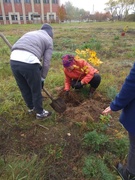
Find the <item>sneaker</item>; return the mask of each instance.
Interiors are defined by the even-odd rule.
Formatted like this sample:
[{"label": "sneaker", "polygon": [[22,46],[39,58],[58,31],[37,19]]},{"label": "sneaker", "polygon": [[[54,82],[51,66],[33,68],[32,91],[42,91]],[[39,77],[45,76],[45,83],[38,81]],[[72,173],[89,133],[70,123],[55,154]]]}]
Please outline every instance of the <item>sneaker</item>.
[{"label": "sneaker", "polygon": [[35,108],[31,109],[28,109],[28,113],[31,114],[35,113]]},{"label": "sneaker", "polygon": [[119,174],[121,176],[122,180],[135,180],[135,175],[131,174],[121,163],[118,163],[117,167],[116,167]]},{"label": "sneaker", "polygon": [[45,110],[43,110],[43,112],[41,114],[37,113],[36,115],[36,119],[44,119],[49,117],[49,116],[53,113]]}]

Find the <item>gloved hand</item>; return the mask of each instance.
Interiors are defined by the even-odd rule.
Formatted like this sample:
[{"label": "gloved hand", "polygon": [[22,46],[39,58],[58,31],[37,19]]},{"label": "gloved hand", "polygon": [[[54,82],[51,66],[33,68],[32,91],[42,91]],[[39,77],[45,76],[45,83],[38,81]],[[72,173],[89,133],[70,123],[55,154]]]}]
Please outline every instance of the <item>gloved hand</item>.
[{"label": "gloved hand", "polygon": [[42,90],[44,86],[44,81],[45,79],[41,77],[41,86]]},{"label": "gloved hand", "polygon": [[83,84],[82,86],[81,81],[77,81],[79,82],[76,82],[75,86],[74,84],[75,89],[79,89],[83,87]]}]

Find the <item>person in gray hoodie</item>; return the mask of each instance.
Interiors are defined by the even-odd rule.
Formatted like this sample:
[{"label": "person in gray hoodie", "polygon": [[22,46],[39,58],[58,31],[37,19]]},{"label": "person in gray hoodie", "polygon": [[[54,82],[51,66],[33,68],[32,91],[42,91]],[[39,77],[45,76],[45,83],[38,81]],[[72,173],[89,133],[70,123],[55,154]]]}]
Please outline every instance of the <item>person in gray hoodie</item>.
[{"label": "person in gray hoodie", "polygon": [[43,24],[40,30],[37,30],[29,32],[25,34],[12,46],[10,58],[10,65],[14,76],[18,86],[20,90],[24,100],[28,108],[28,112],[31,113],[35,112],[36,114],[36,118],[39,119],[43,119],[49,117],[52,113],[44,109],[43,108],[41,89],[42,89],[44,85],[44,81],[48,73],[52,56],[53,48],[53,32],[52,28],[49,24],[45,23],[46,24]]}]

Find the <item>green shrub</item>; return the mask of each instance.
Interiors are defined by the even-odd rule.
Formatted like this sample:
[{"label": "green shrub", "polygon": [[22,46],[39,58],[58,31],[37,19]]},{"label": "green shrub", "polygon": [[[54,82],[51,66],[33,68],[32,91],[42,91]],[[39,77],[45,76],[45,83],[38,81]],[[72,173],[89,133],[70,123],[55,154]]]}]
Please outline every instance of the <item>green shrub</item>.
[{"label": "green shrub", "polygon": [[129,142],[127,138],[128,137],[123,137],[125,138],[118,139],[114,139],[114,140],[109,142],[108,147],[110,148],[108,150],[114,154],[116,154],[118,158],[119,157],[121,159],[125,158],[128,152]]},{"label": "green shrub", "polygon": [[107,97],[111,100],[113,100],[115,97],[117,93],[117,91],[116,87],[114,87],[110,86],[109,88],[108,86],[107,93]]},{"label": "green shrub", "polygon": [[104,163],[104,161],[98,157],[92,156],[90,156],[86,158],[85,161],[83,169],[83,172],[84,174],[88,179],[95,178],[95,180],[115,180],[115,178],[111,173],[107,167]]},{"label": "green shrub", "polygon": [[83,145],[86,147],[90,147],[94,150],[92,151],[98,151],[102,149],[103,147],[104,146],[105,146],[108,141],[108,136],[105,135],[100,133],[100,134],[95,131],[97,130],[94,130],[94,131],[86,133],[84,136],[84,140]]},{"label": "green shrub", "polygon": [[114,38],[114,40],[119,40],[121,38],[119,36],[115,35]]},{"label": "green shrub", "polygon": [[135,14],[130,14],[124,19],[127,21],[129,21],[134,22],[135,20]]}]

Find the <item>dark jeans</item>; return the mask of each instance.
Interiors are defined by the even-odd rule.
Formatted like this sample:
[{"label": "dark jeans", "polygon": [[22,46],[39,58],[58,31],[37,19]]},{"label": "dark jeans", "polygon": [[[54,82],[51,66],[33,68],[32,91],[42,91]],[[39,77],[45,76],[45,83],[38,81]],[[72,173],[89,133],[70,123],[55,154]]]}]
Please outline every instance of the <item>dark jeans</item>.
[{"label": "dark jeans", "polygon": [[43,109],[42,106],[42,102],[41,85],[41,81],[40,66],[38,63],[34,64],[29,64],[16,61],[11,60],[10,63],[13,74],[16,80],[18,86],[20,90],[26,104],[29,109],[35,108],[36,112],[38,113],[42,113]]},{"label": "dark jeans", "polygon": [[96,89],[99,85],[101,81],[101,77],[100,74],[97,74],[95,73],[93,78],[92,79],[89,83],[91,86],[91,87]]},{"label": "dark jeans", "polygon": [[128,156],[127,165],[127,170],[134,175],[135,175],[135,136],[134,136],[129,133],[129,140],[130,144]]},{"label": "dark jeans", "polygon": [[[101,81],[101,77],[100,74],[97,74],[95,73],[93,78],[92,79],[89,83],[90,84],[92,88],[96,89],[99,85]],[[71,85],[73,89],[76,83],[77,82],[81,80],[77,80],[73,79],[71,82]]]}]

